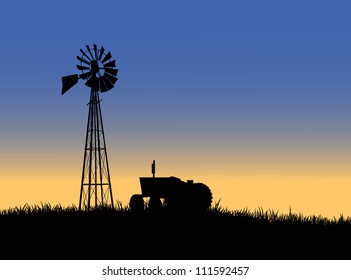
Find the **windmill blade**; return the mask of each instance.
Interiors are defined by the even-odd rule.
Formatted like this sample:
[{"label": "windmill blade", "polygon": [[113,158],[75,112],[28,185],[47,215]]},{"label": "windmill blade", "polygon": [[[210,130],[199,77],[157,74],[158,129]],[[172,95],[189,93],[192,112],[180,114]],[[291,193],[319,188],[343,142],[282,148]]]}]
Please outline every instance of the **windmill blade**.
[{"label": "windmill blade", "polygon": [[118,69],[106,68],[104,68],[105,72],[106,72],[111,75],[114,76],[116,76],[118,71]]},{"label": "windmill blade", "polygon": [[85,80],[88,78],[92,75],[90,71],[85,73],[84,73],[78,76],[82,79]]},{"label": "windmill blade", "polygon": [[[105,92],[113,88],[114,86],[108,79],[105,75],[101,77],[100,80],[100,86],[101,92]],[[101,84],[103,83],[105,88],[101,87]]]},{"label": "windmill blade", "polygon": [[106,73],[105,72],[104,77],[106,77],[111,84],[114,85],[118,79],[118,78],[115,77],[110,75],[111,74]]},{"label": "windmill blade", "polygon": [[91,76],[85,84],[87,86],[92,88],[92,90],[100,91],[99,90],[99,78],[98,78],[95,76]]},{"label": "windmill blade", "polygon": [[87,56],[85,52],[81,49],[80,50],[80,51],[84,57],[85,56],[90,62],[91,60],[91,58]]},{"label": "windmill blade", "polygon": [[109,62],[105,64],[104,63],[104,67],[110,67],[111,68],[116,67],[116,65],[115,60]]},{"label": "windmill blade", "polygon": [[106,92],[109,90],[109,89],[105,81],[105,78],[104,80],[102,76],[99,81],[100,81],[100,91],[101,93]]},{"label": "windmill blade", "polygon": [[86,66],[78,65],[75,66],[80,70],[90,70],[90,68]]},{"label": "windmill blade", "polygon": [[103,64],[104,63],[112,57],[111,53],[109,51],[101,62]]},{"label": "windmill blade", "polygon": [[97,46],[95,43],[94,46],[95,59],[98,60],[97,50]]},{"label": "windmill blade", "polygon": [[99,83],[100,81],[100,92],[106,92],[107,90],[107,88],[103,80],[100,78]]},{"label": "windmill blade", "polygon": [[101,46],[100,54],[98,60],[101,60],[103,54],[105,49],[102,47]]},{"label": "windmill blade", "polygon": [[94,57],[89,46],[90,45],[86,45],[86,47],[88,51],[92,58],[93,60],[94,58]]},{"label": "windmill blade", "polygon": [[75,75],[71,75],[62,77],[62,91],[61,95],[62,95],[72,87],[76,84],[77,84],[78,80],[79,79],[77,74],[73,74]]},{"label": "windmill blade", "polygon": [[77,56],[77,59],[83,63],[88,64],[86,65],[90,65],[90,62],[81,57]]}]

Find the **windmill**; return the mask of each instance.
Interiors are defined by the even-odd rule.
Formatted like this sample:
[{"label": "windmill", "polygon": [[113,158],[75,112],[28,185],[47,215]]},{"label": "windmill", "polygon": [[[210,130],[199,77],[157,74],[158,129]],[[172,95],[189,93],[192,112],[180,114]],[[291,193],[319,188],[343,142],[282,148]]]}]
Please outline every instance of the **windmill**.
[{"label": "windmill", "polygon": [[77,83],[79,79],[86,81],[85,85],[91,88],[90,94],[89,109],[85,144],[83,165],[80,194],[79,203],[79,210],[84,209],[89,210],[95,207],[101,206],[114,208],[110,176],[105,139],[101,109],[99,96],[99,92],[103,93],[108,91],[113,88],[118,78],[117,77],[116,61],[111,59],[112,57],[110,52],[106,52],[103,46],[99,49],[95,43],[91,49],[87,44],[85,50],[80,49],[81,55],[76,57],[80,64],[76,66],[82,73],[62,77],[62,95]]}]

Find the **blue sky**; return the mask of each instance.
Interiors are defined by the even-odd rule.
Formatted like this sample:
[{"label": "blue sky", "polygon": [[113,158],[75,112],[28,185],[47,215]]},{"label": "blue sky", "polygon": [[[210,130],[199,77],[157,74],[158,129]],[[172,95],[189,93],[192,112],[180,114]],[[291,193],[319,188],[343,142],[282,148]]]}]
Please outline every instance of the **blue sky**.
[{"label": "blue sky", "polygon": [[[75,72],[76,56],[84,45],[96,43],[110,49],[120,68],[119,87],[110,98],[119,98],[121,104],[130,100],[140,100],[141,105],[150,100],[156,106],[165,100],[173,103],[175,108],[183,108],[183,117],[194,117],[193,112],[201,109],[214,111],[213,118],[276,119],[276,116],[317,120],[349,117],[347,106],[349,86],[350,39],[348,35],[350,24],[347,2],[307,1],[282,2],[278,1],[203,1],[127,1],[104,1],[99,4],[89,1],[59,2],[31,1],[11,1],[2,8],[1,26],[4,80],[0,85],[11,102],[14,98],[21,107],[38,98],[43,102],[61,89],[60,77]],[[84,92],[84,84],[74,89],[75,92]],[[28,98],[24,105],[20,103]]]},{"label": "blue sky", "polygon": [[[224,156],[233,157],[239,153],[262,157],[267,154],[277,154],[288,149],[299,156],[312,157],[327,150],[345,164],[350,153],[347,149],[351,139],[350,56],[351,42],[350,34],[351,20],[349,14],[351,4],[346,1],[56,1],[9,1],[2,4],[0,23],[2,66],[0,81],[1,102],[0,121],[3,157],[1,161],[2,166],[15,154],[33,158],[40,152],[56,154],[56,161],[65,161],[62,150],[76,151],[77,162],[81,161],[86,122],[89,90],[81,81],[66,94],[61,96],[61,76],[78,73],[76,66],[79,49],[94,43],[110,51],[117,61],[118,79],[115,88],[101,97],[108,144],[111,148],[112,160],[148,162],[169,152],[170,163],[176,158],[196,157],[209,151],[218,156],[214,159],[219,167],[229,161]],[[79,174],[81,166],[80,162],[77,168]]]}]

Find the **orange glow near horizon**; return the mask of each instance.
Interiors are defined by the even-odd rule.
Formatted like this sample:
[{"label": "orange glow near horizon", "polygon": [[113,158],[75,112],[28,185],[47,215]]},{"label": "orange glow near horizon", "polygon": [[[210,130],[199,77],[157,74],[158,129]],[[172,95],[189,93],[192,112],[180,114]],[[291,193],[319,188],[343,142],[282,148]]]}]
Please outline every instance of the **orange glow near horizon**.
[{"label": "orange glow near horizon", "polygon": [[[351,215],[351,205],[349,201],[351,194],[351,178],[347,162],[338,164],[322,164],[318,159],[303,163],[293,160],[284,163],[272,158],[266,161],[253,160],[221,161],[222,165],[216,164],[219,160],[169,158],[165,157],[156,161],[156,176],[162,177],[175,176],[183,180],[192,179],[196,182],[203,182],[212,189],[214,203],[220,201],[221,206],[230,210],[240,210],[246,208],[253,211],[261,207],[265,210],[271,209],[280,213],[288,213],[290,207],[293,213],[301,213],[305,215],[321,215],[329,218],[338,217],[342,214],[346,217]],[[59,204],[63,206],[78,205],[80,188],[81,172],[82,161],[78,158],[65,164],[61,161],[51,162],[41,162],[37,159],[30,162],[25,160],[19,163],[14,162],[6,166],[2,166],[2,178],[0,202],[0,209],[6,209],[26,204],[33,205],[38,205],[42,203]],[[151,176],[151,160],[146,159],[150,155],[144,155],[140,161],[135,156],[131,157],[118,164],[113,156],[110,160],[110,169],[114,200],[127,205],[131,194],[140,193],[139,177]]]},{"label": "orange glow near horizon", "polygon": [[[342,214],[346,217],[351,215],[351,206],[349,202],[351,195],[351,155],[348,151],[348,139],[323,138],[318,142],[312,137],[295,136],[295,140],[288,136],[281,137],[276,143],[268,137],[259,138],[252,135],[242,135],[240,139],[233,136],[203,136],[196,141],[196,134],[178,139],[166,135],[158,146],[153,139],[139,139],[135,135],[122,138],[112,135],[107,139],[108,154],[114,202],[118,201],[127,206],[130,196],[140,192],[139,177],[151,176],[151,162],[156,159],[156,176],[161,177],[175,176],[184,181],[189,179],[207,184],[212,190],[214,203],[220,201],[221,206],[230,210],[240,210],[246,208],[254,210],[260,207],[288,214],[290,208],[295,213],[301,213],[305,215],[320,215],[331,218],[338,217]],[[63,206],[78,205],[83,161],[83,147],[80,139],[73,143],[66,139],[58,144],[47,141],[45,145],[27,142],[27,146],[10,144],[16,148],[9,149],[3,154],[0,163],[0,209],[19,206],[46,203],[53,205],[59,204]],[[119,132],[122,136],[128,133]]]}]

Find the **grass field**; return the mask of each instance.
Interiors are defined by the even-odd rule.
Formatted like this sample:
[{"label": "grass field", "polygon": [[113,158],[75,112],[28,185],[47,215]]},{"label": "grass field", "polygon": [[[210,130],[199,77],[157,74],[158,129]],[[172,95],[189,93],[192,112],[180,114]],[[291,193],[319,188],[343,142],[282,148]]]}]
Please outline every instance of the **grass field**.
[{"label": "grass field", "polygon": [[351,219],[341,216],[332,220],[319,216],[306,216],[290,212],[286,216],[272,210],[259,209],[252,211],[245,209],[233,211],[221,207],[218,201],[209,211],[201,213],[174,213],[162,208],[157,212],[147,208],[140,215],[130,211],[129,207],[118,204],[115,210],[104,208],[98,208],[91,211],[79,211],[74,205],[65,208],[59,205],[52,206],[48,204],[18,207],[1,211],[0,216],[0,237],[3,244],[0,254],[0,259],[128,259],[132,260],[141,259],[259,259],[351,259]]}]

